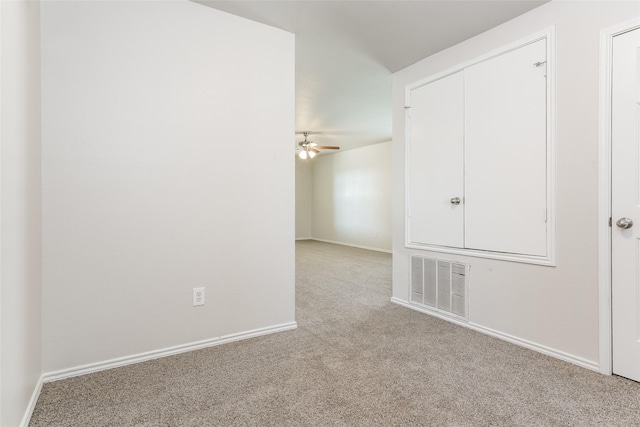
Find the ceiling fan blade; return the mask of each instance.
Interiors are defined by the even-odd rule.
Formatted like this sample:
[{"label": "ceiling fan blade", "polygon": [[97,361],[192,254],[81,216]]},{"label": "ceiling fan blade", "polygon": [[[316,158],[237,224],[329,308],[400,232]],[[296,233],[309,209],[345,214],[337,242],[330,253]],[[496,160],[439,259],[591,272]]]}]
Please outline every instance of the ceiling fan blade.
[{"label": "ceiling fan blade", "polygon": [[333,150],[338,150],[341,148],[337,146],[317,146],[314,148],[318,149]]},{"label": "ceiling fan blade", "polygon": [[309,150],[317,154],[319,153],[319,150],[316,149],[311,147],[310,149],[309,147]]}]

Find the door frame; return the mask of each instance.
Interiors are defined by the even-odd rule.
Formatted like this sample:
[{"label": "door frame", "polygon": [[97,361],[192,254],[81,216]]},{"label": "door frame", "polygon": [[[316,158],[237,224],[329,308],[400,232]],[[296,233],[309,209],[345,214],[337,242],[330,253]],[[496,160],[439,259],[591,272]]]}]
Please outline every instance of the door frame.
[{"label": "door frame", "polygon": [[611,375],[613,371],[612,341],[613,337],[612,326],[612,254],[611,249],[612,228],[609,224],[611,216],[611,127],[612,113],[611,109],[612,95],[611,91],[612,75],[612,54],[613,38],[623,33],[640,28],[640,18],[602,30],[600,38],[599,134],[598,161],[598,204],[599,292],[599,371],[604,374]]}]

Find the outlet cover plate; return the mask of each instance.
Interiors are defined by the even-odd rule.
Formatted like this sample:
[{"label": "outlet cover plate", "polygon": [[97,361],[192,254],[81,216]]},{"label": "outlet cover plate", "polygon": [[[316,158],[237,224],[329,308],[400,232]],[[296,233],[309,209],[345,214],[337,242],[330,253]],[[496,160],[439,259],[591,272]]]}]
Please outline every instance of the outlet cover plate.
[{"label": "outlet cover plate", "polygon": [[200,306],[205,304],[205,289],[204,287],[200,287],[198,288],[193,288],[193,306]]}]

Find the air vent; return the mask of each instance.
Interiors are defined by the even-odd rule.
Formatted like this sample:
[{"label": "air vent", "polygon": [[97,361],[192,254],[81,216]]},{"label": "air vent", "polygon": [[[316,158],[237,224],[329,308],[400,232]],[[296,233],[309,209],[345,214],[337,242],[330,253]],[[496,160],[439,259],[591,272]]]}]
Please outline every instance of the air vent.
[{"label": "air vent", "polygon": [[468,274],[469,268],[468,264],[417,256],[413,255],[410,259],[411,277],[411,302],[444,313],[468,320]]}]

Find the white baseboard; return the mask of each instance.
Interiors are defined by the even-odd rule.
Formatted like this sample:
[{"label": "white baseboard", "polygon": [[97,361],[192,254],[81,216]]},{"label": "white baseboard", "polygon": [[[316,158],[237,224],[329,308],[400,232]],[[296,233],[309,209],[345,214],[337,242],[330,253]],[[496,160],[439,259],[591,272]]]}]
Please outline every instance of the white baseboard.
[{"label": "white baseboard", "polygon": [[579,366],[591,370],[600,372],[599,363],[552,348],[527,340],[470,322],[461,321],[461,320],[444,315],[440,313],[416,306],[398,298],[392,297],[390,301],[400,305],[456,324],[503,340],[544,354]]},{"label": "white baseboard", "polygon": [[302,238],[298,238],[294,239],[297,241],[310,240],[313,238],[309,237],[300,237]]},{"label": "white baseboard", "polygon": [[41,375],[32,394],[31,398],[25,412],[20,424],[20,427],[28,427],[29,424],[38,399],[40,395],[44,381],[43,379],[43,375]]},{"label": "white baseboard", "polygon": [[43,374],[43,382],[46,383],[114,368],[178,354],[246,339],[278,332],[297,329],[297,322],[289,323],[222,336],[200,341],[132,355],[66,369],[50,372]]},{"label": "white baseboard", "polygon": [[324,239],[315,238],[305,239],[307,240],[313,240],[321,242],[329,243],[334,244],[346,246],[369,250],[386,253],[392,253],[392,250],[389,250],[378,248],[366,246],[358,245],[342,242],[328,240]]}]

